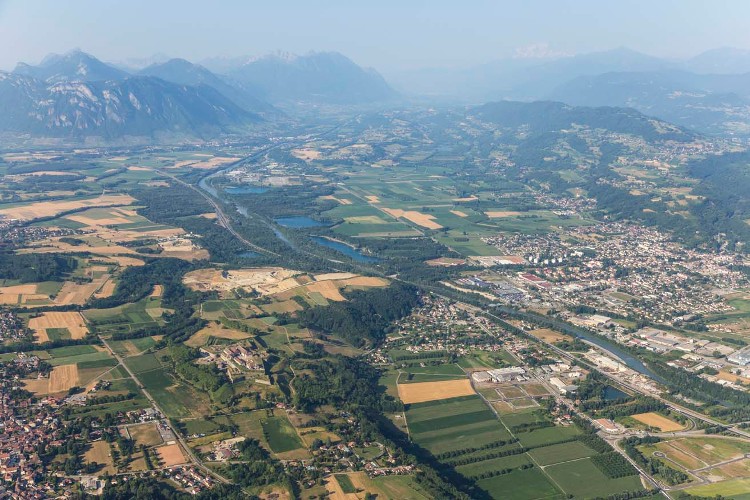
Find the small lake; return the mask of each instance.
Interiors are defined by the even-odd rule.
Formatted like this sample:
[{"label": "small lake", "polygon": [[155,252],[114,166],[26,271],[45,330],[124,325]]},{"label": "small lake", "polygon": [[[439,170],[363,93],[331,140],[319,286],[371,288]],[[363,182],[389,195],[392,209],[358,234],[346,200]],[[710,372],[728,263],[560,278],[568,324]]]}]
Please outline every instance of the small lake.
[{"label": "small lake", "polygon": [[606,386],[603,392],[603,397],[605,401],[611,401],[619,399],[627,398],[628,394],[618,389],[611,386]]},{"label": "small lake", "polygon": [[261,194],[267,192],[268,188],[257,186],[230,186],[223,189],[228,194],[234,194],[232,195],[241,194]]},{"label": "small lake", "polygon": [[322,222],[312,219],[308,217],[300,216],[296,216],[294,217],[285,217],[274,219],[274,221],[281,226],[289,228],[308,228],[325,226],[326,224]]},{"label": "small lake", "polygon": [[358,250],[340,242],[335,241],[318,236],[310,238],[316,243],[339,252],[349,257],[355,261],[368,263],[372,263],[380,261],[379,258],[363,254]]}]

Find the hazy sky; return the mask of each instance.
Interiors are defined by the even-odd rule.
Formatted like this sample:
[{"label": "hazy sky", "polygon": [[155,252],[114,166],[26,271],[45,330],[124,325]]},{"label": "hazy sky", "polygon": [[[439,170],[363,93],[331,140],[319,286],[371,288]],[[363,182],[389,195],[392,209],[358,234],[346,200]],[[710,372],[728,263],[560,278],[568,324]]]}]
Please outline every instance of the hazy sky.
[{"label": "hazy sky", "polygon": [[0,0],[0,69],[11,69],[18,60],[36,64],[45,54],[80,48],[106,61],[145,57],[158,53],[195,60],[213,56],[257,55],[276,50],[300,53],[316,50],[338,50],[361,64],[387,72],[416,67],[467,66],[522,53],[579,53],[625,46],[658,56],[685,57],[714,47],[729,46],[750,49],[750,1],[690,0],[581,0],[455,1],[433,0],[304,0],[295,1],[273,0],[252,1],[228,0]]}]

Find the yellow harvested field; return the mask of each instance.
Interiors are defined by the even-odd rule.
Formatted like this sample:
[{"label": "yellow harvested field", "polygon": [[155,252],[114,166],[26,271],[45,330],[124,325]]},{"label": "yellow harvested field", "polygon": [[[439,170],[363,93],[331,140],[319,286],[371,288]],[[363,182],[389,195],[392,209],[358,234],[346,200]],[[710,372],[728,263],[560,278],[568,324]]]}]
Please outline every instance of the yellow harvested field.
[{"label": "yellow harvested field", "polygon": [[370,195],[366,196],[368,202],[373,203],[381,203],[381,202],[378,196]]},{"label": "yellow harvested field", "polygon": [[203,346],[208,340],[211,337],[233,340],[241,340],[250,338],[249,334],[236,330],[226,328],[221,325],[211,321],[206,327],[193,334],[185,343],[187,345],[195,348]]},{"label": "yellow harvested field", "polygon": [[344,492],[334,474],[331,474],[326,480],[326,489],[328,494],[327,498],[331,500],[358,500],[358,497],[356,493],[346,493]]},{"label": "yellow harvested field", "polygon": [[303,160],[307,161],[319,159],[321,155],[320,151],[310,148],[298,148],[291,151],[292,155]]},{"label": "yellow harvested field", "polygon": [[136,267],[145,265],[145,262],[143,260],[131,257],[119,256],[111,256],[107,260],[114,262],[121,267],[128,267],[132,266]]},{"label": "yellow harvested field", "polygon": [[405,211],[401,209],[394,209],[384,208],[383,210],[390,215],[396,218],[403,218],[408,220],[419,226],[429,229],[440,229],[444,226],[434,222],[434,216],[415,211]]},{"label": "yellow harvested field", "polygon": [[94,226],[101,225],[99,226],[112,225],[127,224],[131,222],[130,220],[124,217],[119,217],[99,218],[99,219],[88,217],[84,215],[70,215],[64,218],[89,226]]},{"label": "yellow harvested field", "polygon": [[77,365],[73,364],[68,365],[61,365],[53,368],[50,374],[49,380],[48,393],[52,394],[60,392],[67,391],[78,384],[78,370]]},{"label": "yellow harvested field", "polygon": [[451,210],[450,212],[455,215],[463,218],[468,217],[468,216],[469,215],[464,212],[457,210]]},{"label": "yellow harvested field", "polygon": [[141,425],[131,426],[126,428],[130,438],[134,440],[137,446],[144,445],[148,447],[159,445],[163,443],[163,441],[155,423],[146,423]]},{"label": "yellow harvested field", "polygon": [[189,160],[176,162],[175,164],[167,168],[173,169],[188,166],[191,168],[200,169],[211,169],[230,163],[237,161],[240,158],[232,157],[213,157],[208,159],[198,160]]},{"label": "yellow harvested field", "polygon": [[43,337],[48,337],[46,330],[53,328],[66,328],[70,333],[72,339],[79,339],[84,338],[89,331],[82,316],[79,312],[61,312],[56,311],[52,312],[44,312],[41,316],[29,319],[29,328],[37,334],[40,342],[44,342]]},{"label": "yellow harvested field", "polygon": [[530,334],[546,342],[553,343],[572,339],[571,337],[555,331],[548,328],[542,328],[529,331]]},{"label": "yellow harvested field", "polygon": [[316,281],[322,281],[337,280],[353,278],[357,276],[356,274],[344,272],[339,273],[328,273],[316,275],[314,277]]},{"label": "yellow harvested field", "polygon": [[345,301],[346,299],[340,292],[338,285],[332,281],[323,281],[321,282],[314,282],[304,286],[305,290],[309,292],[319,292],[325,299],[336,301]]},{"label": "yellow harvested field", "polygon": [[474,201],[478,199],[476,196],[469,196],[471,197],[457,198],[456,198],[451,201],[458,202],[469,202]]},{"label": "yellow harvested field", "polygon": [[359,276],[351,278],[342,280],[338,284],[346,286],[369,287],[384,287],[389,285],[389,281],[387,279],[376,277],[372,277]]},{"label": "yellow harvested field", "polygon": [[91,442],[91,448],[84,453],[84,461],[87,463],[95,463],[104,465],[106,467],[101,472],[106,472],[110,474],[114,474],[117,472],[113,463],[110,446],[107,442],[103,440]]},{"label": "yellow harvested field", "polygon": [[7,304],[12,305],[21,303],[22,304],[33,299],[46,299],[50,298],[46,295],[37,294],[37,285],[33,283],[29,284],[17,285],[12,286],[0,287],[0,304]]},{"label": "yellow harvested field", "polygon": [[323,200],[329,200],[336,201],[341,204],[344,205],[350,205],[352,204],[351,200],[343,198],[338,198],[334,196],[330,195],[326,195],[328,196],[321,196],[320,199]]},{"label": "yellow harvested field", "polygon": [[44,395],[49,394],[49,378],[38,378],[36,379],[29,379],[23,380],[24,389],[29,391],[37,395]]},{"label": "yellow harvested field", "polygon": [[154,285],[154,288],[150,296],[153,297],[161,297],[163,294],[164,289],[163,285],[157,284],[158,285]]},{"label": "yellow harvested field", "polygon": [[344,220],[350,223],[355,224],[386,224],[387,222],[383,219],[377,216],[355,216],[353,217],[346,217]]},{"label": "yellow harvested field", "polygon": [[653,412],[632,415],[632,418],[649,426],[658,428],[663,432],[669,432],[678,431],[684,429],[684,426],[668,418]]},{"label": "yellow harvested field", "polygon": [[399,384],[398,387],[399,398],[406,404],[417,403],[445,399],[463,396],[473,395],[474,391],[468,379],[442,381],[405,384]]},{"label": "yellow harvested field", "polygon": [[210,212],[208,213],[200,214],[199,217],[212,220],[217,219],[217,214],[214,212]]},{"label": "yellow harvested field", "polygon": [[82,245],[76,246],[55,240],[50,240],[48,244],[34,247],[23,248],[19,253],[57,253],[64,252],[71,253],[88,252],[96,255],[109,256],[123,254],[137,254],[135,250],[123,246],[115,245],[108,246],[102,245],[92,246]]},{"label": "yellow harvested field", "polygon": [[491,218],[502,218],[511,217],[515,216],[522,215],[521,212],[513,211],[488,211],[484,214]]},{"label": "yellow harvested field", "polygon": [[148,167],[138,166],[130,166],[126,168],[131,171],[151,171],[152,169]]},{"label": "yellow harvested field", "polygon": [[0,215],[9,219],[25,220],[26,221],[44,217],[55,216],[62,213],[85,208],[90,207],[121,205],[129,205],[135,200],[131,196],[120,194],[104,195],[94,198],[80,200],[58,201],[48,201],[13,207],[0,210]]},{"label": "yellow harvested field", "polygon": [[54,302],[57,305],[68,305],[73,304],[78,305],[82,305],[94,294],[105,286],[108,281],[108,275],[103,276],[88,283],[81,284],[73,282],[65,282],[63,286],[56,296]]},{"label": "yellow harvested field", "polygon": [[160,447],[155,449],[159,457],[161,464],[166,467],[182,464],[186,462],[179,444],[173,444]]},{"label": "yellow harvested field", "polygon": [[115,281],[109,278],[102,286],[94,295],[97,298],[105,298],[110,297],[113,295],[116,285]]},{"label": "yellow harvested field", "polygon": [[462,265],[466,263],[466,259],[450,258],[439,258],[430,260],[424,262],[428,265],[433,266],[451,267],[453,266]]}]

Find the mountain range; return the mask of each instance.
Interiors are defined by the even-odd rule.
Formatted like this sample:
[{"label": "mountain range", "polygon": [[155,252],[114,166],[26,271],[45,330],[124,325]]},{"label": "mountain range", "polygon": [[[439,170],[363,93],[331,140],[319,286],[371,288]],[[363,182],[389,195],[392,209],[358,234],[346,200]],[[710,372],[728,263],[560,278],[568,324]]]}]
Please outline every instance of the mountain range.
[{"label": "mountain range", "polygon": [[38,65],[19,63],[11,73],[0,72],[0,133],[80,140],[92,137],[110,140],[126,137],[153,138],[161,134],[201,137],[238,131],[261,122],[281,119],[285,115],[273,104],[294,101],[306,101],[329,104],[358,104],[390,99],[397,95],[374,70],[364,70],[342,55],[334,53],[317,53],[289,58],[274,56],[246,61],[232,70],[229,75],[219,75],[202,66],[183,59],[170,59],[133,72],[105,63],[86,53],[76,50],[60,55],[51,53]]},{"label": "mountain range", "polygon": [[554,100],[576,105],[595,106],[630,106],[642,112],[704,133],[729,134],[748,134],[750,128],[750,51],[728,48],[715,49],[682,61],[658,58],[624,48],[553,59],[506,59],[459,70],[430,69],[393,74],[390,79],[398,89],[408,94],[428,95],[443,100],[476,103],[500,100]]}]

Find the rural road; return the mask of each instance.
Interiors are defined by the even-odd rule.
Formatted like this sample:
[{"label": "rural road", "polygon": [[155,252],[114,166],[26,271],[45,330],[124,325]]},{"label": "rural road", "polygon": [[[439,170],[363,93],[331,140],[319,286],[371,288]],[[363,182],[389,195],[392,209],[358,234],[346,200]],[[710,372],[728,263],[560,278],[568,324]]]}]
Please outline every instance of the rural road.
[{"label": "rural road", "polygon": [[[232,483],[226,478],[205,466],[201,460],[196,456],[183,438],[178,430],[173,427],[169,419],[165,418],[164,421],[173,433],[192,463],[193,463],[207,474],[226,484]],[[139,388],[146,398],[157,411],[164,417],[165,414],[152,396],[148,392],[128,366],[125,364],[124,360],[119,354],[115,352],[103,337],[99,335],[99,338],[112,355],[118,362],[136,382]]]}]

